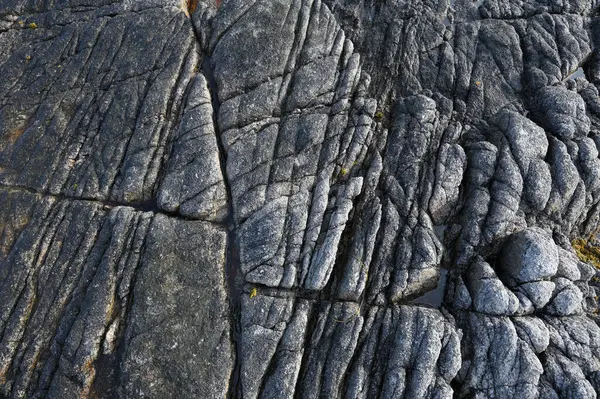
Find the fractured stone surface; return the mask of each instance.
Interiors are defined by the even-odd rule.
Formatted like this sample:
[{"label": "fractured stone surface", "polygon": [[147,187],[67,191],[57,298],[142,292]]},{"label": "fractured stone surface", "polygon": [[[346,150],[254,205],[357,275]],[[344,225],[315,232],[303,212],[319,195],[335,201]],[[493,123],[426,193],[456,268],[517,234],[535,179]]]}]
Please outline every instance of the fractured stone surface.
[{"label": "fractured stone surface", "polygon": [[0,397],[388,398],[596,398],[600,390],[599,272],[592,258],[579,257],[570,242],[583,237],[587,251],[600,251],[600,241],[595,235],[600,223],[600,74],[598,4],[584,1],[296,0],[162,0],[81,2],[73,0],[8,0],[0,3],[0,354]]}]

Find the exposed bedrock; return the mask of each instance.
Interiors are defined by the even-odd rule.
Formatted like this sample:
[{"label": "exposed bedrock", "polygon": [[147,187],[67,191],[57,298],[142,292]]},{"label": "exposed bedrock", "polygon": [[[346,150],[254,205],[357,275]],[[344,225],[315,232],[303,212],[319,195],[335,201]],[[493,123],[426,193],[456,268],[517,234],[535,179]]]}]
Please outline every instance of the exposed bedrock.
[{"label": "exposed bedrock", "polygon": [[78,0],[6,0],[0,7],[0,398],[128,398],[596,398],[600,390],[600,238],[600,55],[599,5],[592,1],[434,0],[160,0],[83,2]]}]

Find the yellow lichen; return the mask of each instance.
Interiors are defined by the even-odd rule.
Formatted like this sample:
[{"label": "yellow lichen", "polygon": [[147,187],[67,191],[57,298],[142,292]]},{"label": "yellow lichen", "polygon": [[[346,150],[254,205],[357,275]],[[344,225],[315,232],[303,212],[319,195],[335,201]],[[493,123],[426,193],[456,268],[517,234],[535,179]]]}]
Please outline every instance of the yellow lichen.
[{"label": "yellow lichen", "polygon": [[378,121],[382,119],[384,115],[382,111],[377,111],[374,116],[375,120],[377,120]]},{"label": "yellow lichen", "polygon": [[476,81],[475,84],[477,87],[480,87],[482,83],[480,82],[482,81]]},{"label": "yellow lichen", "polygon": [[21,27],[24,26],[24,21],[23,20],[19,20],[18,23]]},{"label": "yellow lichen", "polygon": [[257,296],[257,288],[252,288],[250,292],[249,297],[251,299]]},{"label": "yellow lichen", "polygon": [[25,57],[26,61],[30,61],[31,60],[31,56],[30,55],[26,55]]},{"label": "yellow lichen", "polygon": [[572,241],[572,246],[576,253],[579,259],[584,262],[590,264],[599,269],[600,269],[600,247],[593,244],[592,242],[595,241],[595,232],[593,232],[588,239],[582,238],[578,238]]},{"label": "yellow lichen", "polygon": [[38,26],[37,25],[35,22],[32,22],[28,24],[28,27],[31,29],[37,29]]},{"label": "yellow lichen", "polygon": [[347,168],[341,168],[341,169],[340,173],[342,177],[343,176],[347,175],[349,171],[348,170]]}]

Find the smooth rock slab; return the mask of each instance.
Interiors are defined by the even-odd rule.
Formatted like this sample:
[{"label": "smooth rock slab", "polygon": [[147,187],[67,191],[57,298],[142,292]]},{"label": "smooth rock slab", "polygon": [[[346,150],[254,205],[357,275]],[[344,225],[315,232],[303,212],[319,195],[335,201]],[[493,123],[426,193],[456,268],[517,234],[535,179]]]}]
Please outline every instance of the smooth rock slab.
[{"label": "smooth rock slab", "polygon": [[126,335],[127,344],[123,367],[123,389],[126,397],[142,397],[161,398],[178,397],[223,398],[228,391],[229,379],[233,364],[233,354],[230,338],[229,310],[224,281],[225,231],[209,223],[179,220],[157,215],[149,231],[145,252],[135,289],[130,321]]}]

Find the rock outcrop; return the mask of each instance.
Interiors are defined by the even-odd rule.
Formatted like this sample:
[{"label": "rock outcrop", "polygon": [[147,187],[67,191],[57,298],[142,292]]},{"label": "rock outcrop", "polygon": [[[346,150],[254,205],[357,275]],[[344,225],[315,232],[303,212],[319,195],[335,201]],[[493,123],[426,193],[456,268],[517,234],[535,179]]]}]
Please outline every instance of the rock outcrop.
[{"label": "rock outcrop", "polygon": [[595,235],[600,226],[600,5],[592,1],[434,0],[121,0],[86,2],[75,0],[3,0],[0,9],[0,397],[103,398],[324,398],[596,398],[600,392],[600,242]]}]

